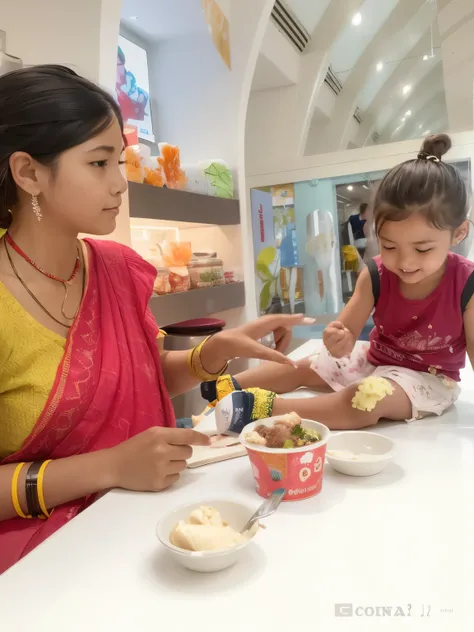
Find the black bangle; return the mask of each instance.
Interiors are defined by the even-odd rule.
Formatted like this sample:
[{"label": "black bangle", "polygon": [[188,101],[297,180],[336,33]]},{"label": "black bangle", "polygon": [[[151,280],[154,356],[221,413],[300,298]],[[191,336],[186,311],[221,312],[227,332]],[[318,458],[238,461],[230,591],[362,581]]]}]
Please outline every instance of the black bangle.
[{"label": "black bangle", "polygon": [[25,488],[28,514],[35,518],[39,517],[43,515],[40,506],[38,497],[37,488],[38,474],[43,462],[41,461],[31,463],[26,475]]}]

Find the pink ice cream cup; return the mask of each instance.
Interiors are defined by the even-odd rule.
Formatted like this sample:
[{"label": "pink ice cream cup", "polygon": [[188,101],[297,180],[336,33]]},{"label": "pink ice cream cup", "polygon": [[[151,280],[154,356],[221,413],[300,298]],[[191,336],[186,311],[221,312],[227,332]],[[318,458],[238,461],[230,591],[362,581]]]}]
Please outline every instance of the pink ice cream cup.
[{"label": "pink ice cream cup", "polygon": [[292,501],[305,499],[319,494],[322,488],[326,449],[326,445],[331,431],[321,423],[306,419],[302,419],[302,427],[317,431],[321,437],[321,441],[300,448],[288,449],[277,449],[247,442],[244,437],[259,425],[272,426],[279,417],[273,417],[246,425],[240,436],[240,440],[247,450],[256,485],[257,494],[265,498],[269,497],[276,489],[283,488],[287,490],[284,501]]}]

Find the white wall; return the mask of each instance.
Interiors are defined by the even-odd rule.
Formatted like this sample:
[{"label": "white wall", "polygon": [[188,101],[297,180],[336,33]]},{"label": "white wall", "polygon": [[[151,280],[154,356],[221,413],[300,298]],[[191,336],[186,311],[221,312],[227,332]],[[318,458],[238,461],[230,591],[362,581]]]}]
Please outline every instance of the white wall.
[{"label": "white wall", "polygon": [[205,26],[202,33],[192,34],[156,43],[151,46],[149,62],[150,75],[151,103],[155,135],[159,140],[178,145],[181,150],[182,163],[193,163],[206,158],[223,158],[233,170],[237,167],[237,159],[235,130],[237,115],[237,106],[240,87],[217,53]]},{"label": "white wall", "polygon": [[231,71],[223,62],[213,44],[204,21],[202,32],[191,34],[151,44],[149,58],[151,103],[155,134],[158,140],[178,145],[181,150],[181,160],[184,165],[208,158],[225,160],[233,171],[236,193],[241,203],[242,256],[246,286],[246,309],[243,318],[255,316],[254,293],[253,256],[248,219],[245,179],[244,139],[246,113],[252,80],[258,55],[274,0],[217,0],[229,22],[230,31]]},{"label": "white wall", "polygon": [[[98,80],[99,74],[101,4],[100,0],[49,0],[45,3],[37,0],[26,0],[19,2],[8,0],[0,0],[0,30],[6,31],[8,52],[23,59],[24,64],[58,63],[70,66],[82,74],[93,80]],[[113,0],[116,4],[120,4],[120,0]]]},{"label": "white wall", "polygon": [[[267,168],[262,168],[248,173],[247,180],[248,188],[269,186],[318,178],[327,178],[389,169],[399,163],[412,158],[419,152],[421,139],[400,142],[309,156],[298,157],[290,156],[285,158],[277,157],[269,163]],[[474,132],[465,132],[451,135],[453,146],[447,156],[448,160],[456,160],[467,159],[471,160],[471,176],[474,177],[474,172],[472,168],[474,164]]]},{"label": "white wall", "polygon": [[[52,63],[69,66],[77,72],[111,91],[115,89],[116,58],[121,6],[121,0],[49,0],[45,3],[35,0],[23,0],[19,2],[8,0],[0,0],[0,29],[7,32],[7,52],[22,59],[25,65]],[[115,231],[110,237],[122,243],[130,243],[128,196],[125,195]]]}]

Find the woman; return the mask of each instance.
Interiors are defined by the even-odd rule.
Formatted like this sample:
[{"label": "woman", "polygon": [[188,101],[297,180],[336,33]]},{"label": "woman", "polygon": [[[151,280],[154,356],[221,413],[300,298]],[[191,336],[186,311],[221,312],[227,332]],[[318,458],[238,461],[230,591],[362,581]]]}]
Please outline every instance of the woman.
[{"label": "woman", "polygon": [[281,350],[288,342],[290,328],[299,317],[273,317],[216,335],[192,352],[158,352],[158,328],[148,308],[156,271],[131,250],[110,241],[77,240],[80,233],[106,235],[113,232],[126,184],[120,168],[123,149],[121,112],[112,97],[63,66],[40,66],[3,75],[0,79],[0,227],[8,229],[0,244],[0,572],[6,569],[83,509],[94,496],[114,487],[136,490],[162,490],[173,484],[185,468],[193,446],[207,444],[207,438],[192,430],[176,429],[169,395],[186,391],[204,379],[216,379],[233,357],[253,357],[288,362],[279,351],[266,348],[256,341],[273,330]]}]

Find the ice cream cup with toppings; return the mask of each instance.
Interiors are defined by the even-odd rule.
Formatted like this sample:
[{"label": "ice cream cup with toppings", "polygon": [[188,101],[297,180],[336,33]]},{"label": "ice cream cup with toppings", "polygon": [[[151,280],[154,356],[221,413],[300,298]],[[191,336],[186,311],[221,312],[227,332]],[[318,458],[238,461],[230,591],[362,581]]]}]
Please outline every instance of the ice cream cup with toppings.
[{"label": "ice cream cup with toppings", "polygon": [[305,419],[301,419],[301,425],[309,430],[313,430],[319,433],[321,440],[303,447],[286,449],[272,448],[246,441],[246,436],[261,424],[270,427],[277,421],[277,416],[249,424],[245,427],[240,436],[240,440],[247,450],[258,494],[265,498],[269,497],[274,490],[281,488],[287,489],[284,501],[292,501],[306,499],[319,494],[322,488],[324,467],[327,442],[331,431],[321,423]]}]

